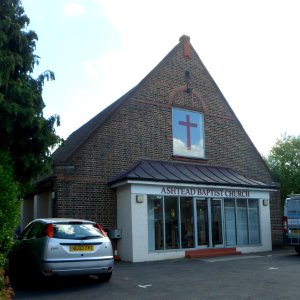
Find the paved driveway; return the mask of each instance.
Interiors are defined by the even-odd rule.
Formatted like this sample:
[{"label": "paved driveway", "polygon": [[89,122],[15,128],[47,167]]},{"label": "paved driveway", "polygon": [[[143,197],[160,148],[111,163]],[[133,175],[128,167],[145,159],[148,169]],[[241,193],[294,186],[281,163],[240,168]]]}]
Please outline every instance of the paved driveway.
[{"label": "paved driveway", "polygon": [[90,278],[67,278],[56,281],[52,287],[36,287],[32,288],[16,287],[16,299],[53,299],[57,300],[80,299],[165,299],[169,300],[180,299],[296,299],[300,297],[300,257],[291,249],[285,249],[266,253],[252,254],[209,259],[187,259],[135,264],[120,262],[116,264],[113,276],[109,283],[98,283]]}]

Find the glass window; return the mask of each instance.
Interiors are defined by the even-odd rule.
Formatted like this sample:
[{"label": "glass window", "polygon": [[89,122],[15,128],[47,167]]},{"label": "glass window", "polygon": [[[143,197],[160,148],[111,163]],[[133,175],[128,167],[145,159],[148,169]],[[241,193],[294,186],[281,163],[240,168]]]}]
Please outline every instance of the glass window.
[{"label": "glass window", "polygon": [[67,223],[65,224],[61,223],[57,224],[53,223],[53,236],[54,238],[67,239],[83,239],[102,238],[103,234],[99,231],[101,230],[94,224],[90,224],[78,223],[71,222],[73,223]]},{"label": "glass window", "polygon": [[30,233],[34,225],[34,222],[33,222],[28,225],[26,227],[22,233],[21,234],[21,239],[26,239],[30,238],[31,234],[32,233]]},{"label": "glass window", "polygon": [[222,209],[221,200],[219,199],[211,199],[211,212],[212,236],[212,241],[213,245],[223,244],[223,239],[222,220]]},{"label": "glass window", "polygon": [[178,209],[178,197],[164,197],[164,202],[165,220],[166,248],[169,249],[174,249],[179,248],[179,221],[178,216],[179,218]]},{"label": "glass window", "polygon": [[173,143],[173,151],[174,155],[194,157],[200,158],[204,158],[204,139],[203,120],[203,116],[201,113],[175,108],[174,107],[172,111]]},{"label": "glass window", "polygon": [[248,200],[249,214],[249,244],[258,244],[260,243],[260,239],[259,220],[259,213],[258,202],[259,201],[250,199]]},{"label": "glass window", "polygon": [[237,244],[240,245],[244,245],[248,244],[248,226],[247,207],[247,200],[245,199],[237,199],[237,212],[236,216],[237,236]]},{"label": "glass window", "polygon": [[194,247],[194,217],[193,202],[193,198],[189,197],[181,197],[180,200],[180,205],[181,227],[181,247],[184,248],[190,248]]},{"label": "glass window", "polygon": [[149,196],[148,199],[148,246],[149,250],[160,250],[164,248],[163,243],[164,239],[163,230],[163,206],[162,197],[160,196]]},{"label": "glass window", "polygon": [[[195,201],[193,197],[162,196],[148,195],[148,249],[153,251],[155,250],[195,248],[196,245],[210,247],[217,245],[226,244],[226,246],[245,245],[253,245],[261,243],[260,233],[259,212],[259,200],[255,199],[216,199],[212,198],[208,199],[200,198]],[[224,215],[222,211],[223,205],[224,201]],[[225,222],[223,228],[222,218]]]},{"label": "glass window", "polygon": [[44,229],[43,231],[43,227],[44,228],[42,224],[38,222],[33,222],[27,227],[26,228],[22,234],[22,239],[33,239],[42,237]]},{"label": "glass window", "polygon": [[224,199],[224,205],[225,223],[226,243],[227,246],[231,246],[236,245],[236,233],[235,214],[235,199]]},{"label": "glass window", "polygon": [[208,208],[208,204],[207,199],[199,199],[196,201],[196,205],[197,225],[197,241],[198,245],[204,246],[209,246],[209,233]]},{"label": "glass window", "polygon": [[225,228],[226,234],[226,246],[241,245],[256,244],[260,244],[259,210],[258,199],[224,199]]}]

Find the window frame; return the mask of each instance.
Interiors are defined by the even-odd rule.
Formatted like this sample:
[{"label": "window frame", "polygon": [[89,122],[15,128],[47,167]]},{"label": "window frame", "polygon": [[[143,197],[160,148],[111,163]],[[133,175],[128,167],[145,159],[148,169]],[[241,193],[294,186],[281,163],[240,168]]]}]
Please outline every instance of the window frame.
[{"label": "window frame", "polygon": [[[194,159],[205,159],[205,140],[204,119],[204,115],[202,112],[190,110],[185,109],[176,107],[172,107],[172,151],[174,156],[183,157]],[[198,115],[197,123],[199,126],[198,134],[199,132],[199,144],[197,149],[197,143],[195,144],[191,143],[191,148],[195,145],[194,149],[186,150],[182,145],[189,147],[178,137],[180,135],[179,131],[176,131],[176,128],[184,132],[184,129],[179,127],[180,125],[175,123],[178,121],[178,116],[175,115],[181,112],[186,112],[186,116],[193,117],[188,119],[189,124],[195,124],[195,119]],[[191,142],[193,138],[192,135],[190,138]],[[190,153],[186,152],[188,151],[193,151]],[[180,146],[182,148],[180,151]],[[178,143],[178,145],[175,144]],[[191,135],[191,130],[190,133]]]},{"label": "window frame", "polygon": [[[149,194],[147,198],[147,205],[148,239],[148,251],[161,251],[180,250],[189,249],[182,247],[182,215],[181,204],[184,198],[192,198],[193,206],[192,205],[193,215],[194,218],[195,214],[195,205],[197,197],[176,196],[160,195]],[[239,246],[248,246],[261,245],[261,228],[260,211],[261,209],[259,204],[260,200],[259,199],[241,198],[221,198],[223,205],[222,213],[222,217],[224,224],[223,231],[223,239],[224,247]],[[168,197],[177,198],[177,209],[178,217],[177,215],[178,231],[178,248],[168,248],[167,241],[166,214],[165,210],[166,206],[166,202]],[[150,214],[149,209],[149,200],[153,200],[152,197],[160,197],[161,208],[162,208],[161,214],[162,230],[161,228],[162,243],[162,247],[156,250],[155,241],[155,226],[154,229],[154,243],[151,248],[149,236],[150,232],[150,221],[154,221],[149,219]],[[225,209],[225,200],[233,200],[233,207],[231,206],[233,210],[234,216],[232,216],[234,219],[234,227],[235,243],[226,244],[228,239],[226,226],[227,228]],[[246,210],[244,217],[247,217],[242,221],[247,223],[247,229],[246,227],[247,235],[247,243],[239,243],[238,237],[239,233],[239,227],[237,221],[238,205],[238,201],[243,200],[244,203],[243,206]],[[256,232],[257,236],[253,238],[253,234],[250,233],[250,224],[256,225],[252,222],[254,219],[252,218],[251,224],[250,223],[250,207],[249,202],[252,201],[256,203],[254,208],[252,204],[252,209],[256,209],[256,216],[257,214],[256,223],[257,228]],[[194,240],[192,248],[198,248],[199,246],[196,241],[196,233],[195,228],[197,219],[196,218],[193,222],[194,229],[193,227],[193,236]],[[206,201],[213,199],[214,198],[208,197]],[[257,243],[253,243],[254,240],[257,240]]]}]

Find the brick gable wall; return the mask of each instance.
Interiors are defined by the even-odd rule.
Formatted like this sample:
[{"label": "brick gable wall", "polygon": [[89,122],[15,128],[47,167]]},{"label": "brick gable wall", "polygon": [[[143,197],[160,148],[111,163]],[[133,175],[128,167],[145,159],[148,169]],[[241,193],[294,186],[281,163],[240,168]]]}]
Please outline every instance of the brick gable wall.
[{"label": "brick gable wall", "polygon": [[[57,192],[56,209],[56,216],[88,218],[102,223],[105,228],[116,227],[116,195],[107,185],[108,178],[128,169],[132,164],[141,159],[153,159],[169,161],[173,160],[172,127],[172,107],[176,106],[204,113],[206,160],[196,160],[196,162],[212,165],[230,167],[247,177],[268,183],[273,181],[266,166],[228,104],[194,50],[191,53],[191,57],[183,57],[181,43],[147,76],[138,90],[128,99],[121,106],[102,126],[89,137],[85,144],[80,147],[66,163],[75,167],[73,172],[66,173],[63,169],[56,169],[55,173],[57,177],[55,188]],[[281,228],[280,224],[281,216],[278,193],[273,193],[271,201],[271,207],[273,234],[273,242],[279,243],[281,239]],[[181,90],[185,85],[185,70],[190,72],[190,85],[194,90],[190,93]]]}]

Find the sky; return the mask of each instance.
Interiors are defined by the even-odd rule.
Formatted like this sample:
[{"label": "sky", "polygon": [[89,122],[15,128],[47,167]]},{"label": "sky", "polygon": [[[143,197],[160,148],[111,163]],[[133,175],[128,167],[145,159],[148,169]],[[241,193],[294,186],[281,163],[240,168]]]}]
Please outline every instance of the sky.
[{"label": "sky", "polygon": [[257,149],[262,155],[267,155],[276,142],[284,134],[300,136],[299,113],[300,86],[299,82],[300,64],[300,20],[297,0],[184,0],[125,0],[21,0],[22,4],[31,23],[26,30],[34,30],[39,38],[35,52],[40,57],[39,64],[35,68],[33,78],[48,69],[55,73],[56,80],[44,84],[43,97],[45,103],[44,116],[59,115],[61,119],[61,126],[56,129],[56,133],[65,139],[73,132],[140,82],[173,48],[184,34],[190,36],[192,45],[230,105]]}]

